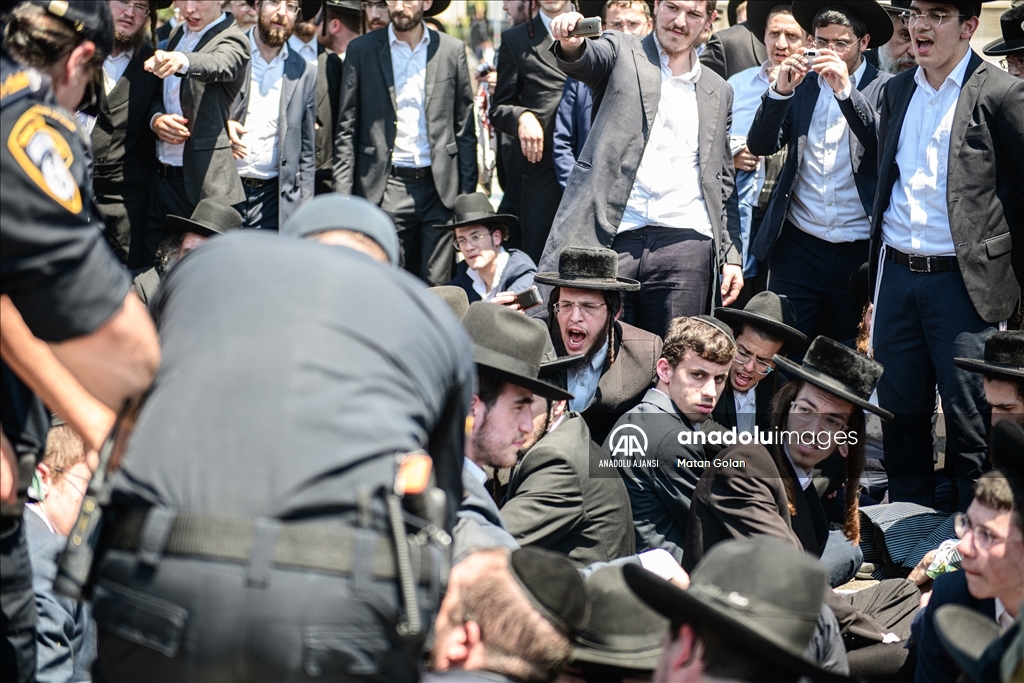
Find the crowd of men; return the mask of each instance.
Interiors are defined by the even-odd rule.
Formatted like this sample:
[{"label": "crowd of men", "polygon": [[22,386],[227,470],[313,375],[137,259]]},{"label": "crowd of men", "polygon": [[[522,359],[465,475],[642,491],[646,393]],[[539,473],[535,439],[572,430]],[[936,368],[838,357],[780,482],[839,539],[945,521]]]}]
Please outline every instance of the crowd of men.
[{"label": "crowd of men", "polygon": [[[983,1],[716,0],[505,0],[509,28],[494,40],[481,13],[464,44],[437,21],[449,0],[30,0],[3,5],[0,69],[2,448],[2,660],[4,681],[510,681],[519,683],[641,681],[1024,681],[1024,3],[1007,9],[985,59],[971,48]],[[598,11],[603,31],[587,31],[580,10]],[[712,32],[719,11],[731,26]]]}]

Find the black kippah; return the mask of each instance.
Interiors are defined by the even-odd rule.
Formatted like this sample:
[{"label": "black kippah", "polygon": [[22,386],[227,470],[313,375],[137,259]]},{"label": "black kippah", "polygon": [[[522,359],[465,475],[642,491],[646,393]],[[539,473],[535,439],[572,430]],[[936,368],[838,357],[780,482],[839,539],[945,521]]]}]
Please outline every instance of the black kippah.
[{"label": "black kippah", "polygon": [[584,582],[578,571],[565,556],[543,549],[527,547],[512,552],[510,558],[510,572],[536,609],[548,620],[567,635],[573,636],[583,630],[588,621],[588,604]]}]

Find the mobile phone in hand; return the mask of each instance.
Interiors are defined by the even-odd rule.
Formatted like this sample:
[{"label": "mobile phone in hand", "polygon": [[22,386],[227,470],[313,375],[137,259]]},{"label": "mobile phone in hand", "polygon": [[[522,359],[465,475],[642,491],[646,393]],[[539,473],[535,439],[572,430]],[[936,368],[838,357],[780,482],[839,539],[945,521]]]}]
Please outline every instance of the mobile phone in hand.
[{"label": "mobile phone in hand", "polygon": [[579,20],[572,31],[567,34],[571,37],[591,38],[599,36],[602,32],[602,20],[598,17],[590,17]]},{"label": "mobile phone in hand", "polygon": [[525,311],[533,308],[543,303],[542,298],[537,287],[533,286],[523,292],[517,294],[511,303],[518,304],[520,310]]}]

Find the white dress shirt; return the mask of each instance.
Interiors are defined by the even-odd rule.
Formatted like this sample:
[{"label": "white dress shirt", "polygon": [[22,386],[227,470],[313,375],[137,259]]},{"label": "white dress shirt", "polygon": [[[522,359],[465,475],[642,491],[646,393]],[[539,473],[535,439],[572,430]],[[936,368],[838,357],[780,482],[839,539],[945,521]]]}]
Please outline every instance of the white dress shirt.
[{"label": "white dress shirt", "polygon": [[[848,98],[865,73],[867,61],[863,59],[860,66],[850,77],[850,84],[844,92],[837,95],[824,78],[817,78],[820,89],[808,131],[807,138],[799,164],[787,218],[802,231],[827,242],[838,243],[866,240],[870,237],[870,222],[862,204],[853,174],[853,163],[850,151],[850,130],[848,122],[840,109],[839,102]],[[771,90],[769,96],[775,99],[787,99]]]},{"label": "white dress shirt", "polygon": [[256,41],[255,27],[248,32],[251,47],[249,96],[245,119],[241,124],[248,130],[243,139],[249,149],[245,158],[235,160],[240,177],[268,180],[279,175],[279,125],[284,69],[289,54],[287,43],[283,46],[278,54],[268,64],[260,52]]},{"label": "white dress shirt", "polygon": [[1006,609],[1005,604],[998,598],[994,598],[995,610],[995,620],[999,626],[1002,632],[1006,632],[1014,623],[1014,618]]},{"label": "white dress shirt", "polygon": [[770,85],[769,74],[772,68],[770,60],[759,66],[749,68],[733,75],[727,82],[732,86],[734,95],[732,114],[732,139],[742,138],[744,143],[765,93]]},{"label": "white dress shirt", "polygon": [[569,409],[574,412],[583,412],[594,399],[603,370],[604,363],[607,357],[607,339],[600,349],[594,356],[590,363],[582,368],[570,369],[567,373],[567,390],[575,396],[569,403]]},{"label": "white dress shirt", "polygon": [[423,39],[412,49],[403,41],[397,38],[393,26],[389,25],[388,32],[397,106],[397,129],[392,157],[392,164],[399,167],[422,168],[431,166],[431,153],[427,131],[425,89],[427,51],[431,34],[424,23]]},{"label": "white dress shirt", "polygon": [[103,65],[103,70],[104,88],[105,94],[109,95],[112,90],[123,75],[129,65],[134,53],[134,49],[129,49],[116,56],[112,55],[108,55],[104,60]]},{"label": "white dress shirt", "polygon": [[740,433],[748,433],[753,434],[756,420],[756,388],[752,388],[745,392],[733,391],[735,408],[737,417],[737,431]]},{"label": "white dress shirt", "polygon": [[673,76],[669,66],[669,58],[655,38],[659,50],[662,80],[661,95],[657,112],[618,231],[622,233],[651,225],[678,228],[688,228],[708,237],[713,237],[711,222],[704,198],[700,175],[699,152],[699,114],[696,95],[696,83],[700,80],[702,65],[694,52],[692,56],[693,70],[679,76]]},{"label": "white dress shirt", "polygon": [[473,284],[473,288],[481,297],[482,301],[488,301],[497,293],[496,288],[501,279],[504,270],[507,265],[509,258],[509,254],[503,247],[499,247],[498,253],[495,260],[496,265],[492,281],[492,287],[488,289],[485,282],[478,272],[471,268],[467,268],[467,273]]},{"label": "white dress shirt", "polygon": [[288,38],[287,44],[289,48],[303,58],[309,63],[316,67],[318,58],[318,46],[316,36],[307,43],[303,41],[294,34]]},{"label": "white dress shirt", "polygon": [[477,464],[468,458],[464,458],[464,469],[475,479],[482,484],[486,484],[487,476],[484,470]]},{"label": "white dress shirt", "polygon": [[955,256],[955,249],[949,223],[947,199],[947,172],[951,131],[956,108],[973,50],[968,49],[967,53],[947,77],[938,90],[931,87],[921,68],[915,72],[916,89],[909,104],[903,124],[895,158],[900,174],[892,190],[891,202],[883,216],[882,231],[884,243],[904,253],[928,256]]},{"label": "white dress shirt", "polygon": [[[205,33],[227,19],[226,13],[222,13],[220,19],[213,21],[198,32],[191,31],[186,24],[183,30],[183,36],[173,51],[184,53],[186,57],[186,65],[177,73],[188,73],[187,53],[192,52],[201,40]],[[164,114],[172,114],[183,115],[180,94],[182,78],[172,75],[163,80],[163,90]],[[159,161],[165,164],[175,166],[182,166],[184,144],[169,144],[157,138],[156,149]]]}]

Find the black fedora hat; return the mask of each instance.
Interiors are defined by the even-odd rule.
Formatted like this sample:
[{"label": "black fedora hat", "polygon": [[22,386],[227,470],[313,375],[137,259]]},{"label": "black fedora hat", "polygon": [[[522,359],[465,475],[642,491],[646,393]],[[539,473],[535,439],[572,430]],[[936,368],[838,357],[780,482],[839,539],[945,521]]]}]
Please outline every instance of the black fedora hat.
[{"label": "black fedora hat", "polygon": [[742,310],[722,307],[716,308],[715,317],[738,329],[746,324],[783,340],[786,353],[793,351],[800,353],[807,347],[807,336],[795,328],[796,314],[794,306],[788,299],[767,290],[752,297]]},{"label": "black fedora hat", "polygon": [[779,355],[774,355],[774,360],[781,371],[809,382],[835,396],[876,414],[886,420],[892,419],[892,413],[870,403],[870,398],[883,372],[883,365],[827,337],[819,336],[809,346],[803,360],[803,364],[799,365]]},{"label": "black fedora hat", "polygon": [[577,636],[573,658],[575,662],[642,671],[654,670],[663,648],[664,636],[670,621],[640,601],[626,583],[621,566],[600,568],[586,579],[586,586],[591,606],[591,616],[586,628]]},{"label": "black fedora hat", "polygon": [[447,9],[450,4],[450,0],[434,0],[431,7],[424,11],[424,17],[432,17],[441,13]]},{"label": "black fedora hat", "polygon": [[555,400],[572,400],[573,394],[539,379],[540,368],[544,355],[548,331],[542,323],[506,307],[484,302],[477,302],[471,305],[462,320],[464,326],[474,343],[476,364],[480,373],[528,389],[540,396]]},{"label": "black fedora hat", "polygon": [[892,0],[890,1],[880,1],[879,3],[886,12],[899,15],[911,9],[911,0]]},{"label": "black fedora hat", "polygon": [[729,0],[727,8],[727,18],[729,26],[737,25],[738,21],[738,7],[746,0]]},{"label": "black fedora hat", "polygon": [[559,269],[557,273],[549,272],[536,273],[534,280],[536,283],[568,288],[607,291],[639,291],[640,285],[639,281],[617,277],[618,255],[612,249],[585,247],[565,247],[559,255]]},{"label": "black fedora hat", "polygon": [[212,198],[206,198],[199,201],[190,218],[171,215],[167,215],[167,225],[173,231],[180,234],[191,232],[208,237],[238,229],[242,224],[242,217],[235,209],[219,200]]},{"label": "black fedora hat", "polygon": [[[324,0],[300,0],[300,16],[296,21],[308,21],[314,18],[320,10]],[[245,0],[253,8],[255,4],[255,0]]]},{"label": "black fedora hat", "polygon": [[[972,683],[992,683],[1015,680],[1010,676],[1021,667],[1022,652],[1022,630],[1020,617],[1004,633],[994,620],[976,610],[963,605],[947,604],[936,609],[934,621],[939,640],[956,665]],[[1001,663],[1006,655],[1014,659],[1004,668]],[[1007,674],[1001,675],[1001,670],[1005,670]]]},{"label": "black fedora hat", "polygon": [[1002,37],[991,42],[983,48],[983,54],[991,56],[998,56],[1024,52],[1024,4],[1009,9],[1001,15],[1000,22]]},{"label": "black fedora hat", "polygon": [[356,16],[362,16],[363,9],[361,0],[324,0],[324,4],[336,10]]},{"label": "black fedora hat", "polygon": [[513,551],[509,557],[509,571],[534,607],[549,621],[565,634],[571,636],[578,634],[587,623],[589,611],[586,586],[579,572],[566,556],[549,550],[535,547],[525,547]]},{"label": "black fedora hat", "polygon": [[[806,676],[822,683],[830,681],[850,681],[847,677],[822,669],[817,663],[805,657],[804,653],[815,631],[827,585],[825,569],[816,559],[774,538],[764,536],[748,539],[720,542],[694,568],[689,587],[685,590],[636,565],[625,565],[623,572],[627,584],[646,604],[667,617],[687,623],[703,625],[727,635],[736,650],[747,652],[765,665]],[[752,569],[770,567],[770,571]]]},{"label": "black fedora hat", "polygon": [[1004,419],[997,423],[992,429],[990,451],[994,467],[999,470],[1009,479],[1019,480],[1024,486],[1024,429],[1012,420]]},{"label": "black fedora hat", "polygon": [[1024,331],[1004,331],[992,333],[986,340],[983,360],[968,358],[954,358],[954,364],[962,369],[986,375],[996,379],[1019,382],[1024,380]]},{"label": "black fedora hat", "polygon": [[894,32],[894,28],[889,15],[881,5],[874,0],[863,0],[840,2],[825,0],[794,0],[792,5],[794,18],[812,37],[815,33],[813,22],[818,12],[825,7],[836,6],[845,7],[850,14],[854,14],[867,25],[867,31],[871,38],[869,47],[877,48],[890,40]]},{"label": "black fedora hat", "polygon": [[747,7],[747,25],[757,40],[763,43],[764,41],[767,24],[772,9],[780,5],[790,5],[790,3],[780,2],[773,0],[749,0]]},{"label": "black fedora hat", "polygon": [[518,224],[518,219],[512,215],[496,213],[490,201],[484,193],[480,192],[458,195],[454,201],[452,219],[446,224],[435,226],[444,229],[453,229],[481,225],[489,229],[500,229],[504,238],[508,238],[509,230]]}]

